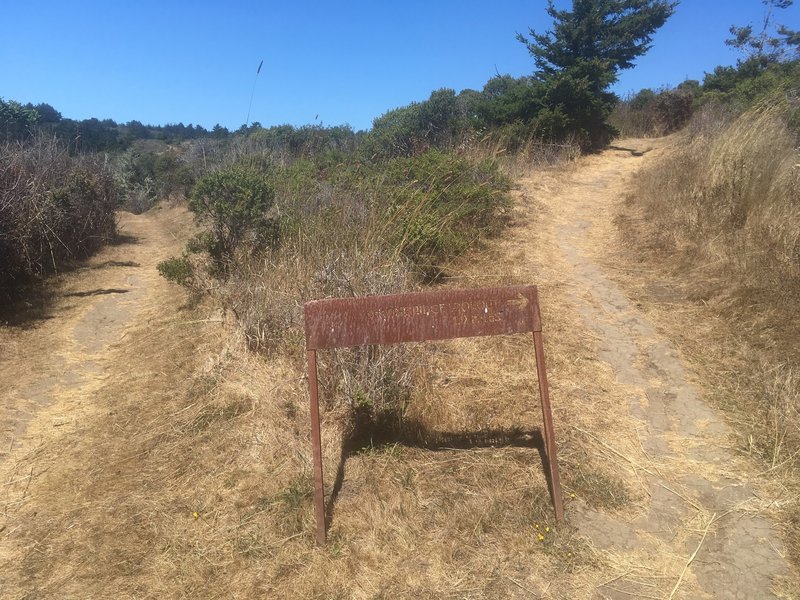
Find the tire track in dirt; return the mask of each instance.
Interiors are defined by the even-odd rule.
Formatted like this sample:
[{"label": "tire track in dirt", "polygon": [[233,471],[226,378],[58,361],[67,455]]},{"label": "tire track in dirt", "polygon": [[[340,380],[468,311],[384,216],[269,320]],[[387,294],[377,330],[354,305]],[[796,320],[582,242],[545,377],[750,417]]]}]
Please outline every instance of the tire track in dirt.
[{"label": "tire track in dirt", "polygon": [[[585,159],[570,173],[543,187],[541,178],[523,180],[523,194],[541,205],[547,216],[541,236],[560,275],[568,302],[579,313],[587,329],[598,338],[599,359],[611,367],[627,399],[633,437],[641,447],[636,456],[614,449],[616,439],[602,439],[602,432],[588,433],[601,450],[613,452],[626,461],[649,495],[649,506],[628,519],[583,507],[574,510],[569,518],[599,549],[625,559],[619,563],[646,563],[650,572],[659,571],[658,560],[678,566],[689,563],[680,582],[696,592],[698,597],[726,599],[775,597],[772,586],[788,572],[780,539],[770,522],[757,512],[763,504],[744,477],[750,468],[729,447],[730,431],[721,417],[701,399],[700,392],[690,383],[677,349],[655,329],[607,273],[610,266],[609,255],[617,241],[613,219],[630,177],[647,158],[647,147],[664,143],[632,140],[621,143],[630,149],[617,148]],[[598,590],[607,598],[653,597],[652,583],[642,584],[630,570]],[[532,262],[542,251],[539,240],[530,244],[526,253]],[[671,594],[668,586],[659,591]]]}]

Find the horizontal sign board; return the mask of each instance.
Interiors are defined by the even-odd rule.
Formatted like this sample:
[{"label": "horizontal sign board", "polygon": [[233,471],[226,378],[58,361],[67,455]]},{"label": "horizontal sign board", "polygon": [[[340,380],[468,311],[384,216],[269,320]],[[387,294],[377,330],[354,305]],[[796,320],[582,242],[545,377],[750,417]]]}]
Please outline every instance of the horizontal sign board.
[{"label": "horizontal sign board", "polygon": [[388,344],[541,331],[536,286],[512,286],[514,287],[434,291],[411,294],[330,299],[308,302],[305,306],[305,326],[307,349],[312,350],[378,344]]}]

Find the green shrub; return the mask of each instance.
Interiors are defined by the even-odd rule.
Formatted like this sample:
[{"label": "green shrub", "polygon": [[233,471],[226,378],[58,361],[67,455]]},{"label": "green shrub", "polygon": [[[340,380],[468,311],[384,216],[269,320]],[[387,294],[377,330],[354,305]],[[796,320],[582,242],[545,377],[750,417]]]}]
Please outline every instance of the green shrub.
[{"label": "green shrub", "polygon": [[185,255],[181,257],[172,257],[159,263],[157,267],[159,274],[168,280],[186,287],[190,286],[194,275],[194,271],[192,266]]},{"label": "green shrub", "polygon": [[781,93],[785,94],[796,95],[800,76],[800,60],[772,63],[753,58],[729,67],[717,67],[713,72],[706,75],[698,101],[702,105],[718,103],[727,106],[738,114],[769,98]]},{"label": "green shrub", "polygon": [[233,166],[207,175],[200,179],[190,195],[189,208],[196,213],[198,219],[210,226],[214,242],[214,258],[221,262],[230,260],[241,243],[248,236],[253,236],[258,243],[274,243],[277,236],[277,223],[269,212],[275,200],[275,188],[269,177],[261,171],[251,167]]},{"label": "green shrub", "polygon": [[416,263],[431,266],[441,260],[459,255],[479,237],[492,231],[509,202],[505,193],[509,188],[509,182],[500,172],[495,162],[488,160],[474,162],[454,154],[433,150],[412,158],[394,160],[387,165],[387,181],[393,188],[392,195],[397,241],[402,251]]}]

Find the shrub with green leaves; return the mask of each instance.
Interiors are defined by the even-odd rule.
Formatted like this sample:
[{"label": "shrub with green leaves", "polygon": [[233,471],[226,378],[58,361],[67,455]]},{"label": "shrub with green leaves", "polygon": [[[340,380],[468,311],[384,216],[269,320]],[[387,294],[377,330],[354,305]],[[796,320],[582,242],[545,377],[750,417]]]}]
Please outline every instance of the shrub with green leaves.
[{"label": "shrub with green leaves", "polygon": [[252,167],[240,166],[232,166],[205,176],[198,181],[190,196],[189,207],[196,214],[199,221],[210,226],[213,239],[213,247],[212,256],[220,262],[225,262],[231,259],[239,245],[248,237],[254,238],[257,242],[270,244],[275,242],[277,235],[277,224],[270,212],[275,199],[275,189],[268,176],[263,172]]},{"label": "shrub with green leaves", "polygon": [[393,160],[387,167],[387,182],[393,186],[393,210],[395,214],[398,243],[405,254],[418,264],[432,266],[441,260],[461,254],[478,238],[492,231],[508,204],[506,192],[510,186],[506,177],[501,174],[496,163],[490,160],[475,162],[455,154],[435,150],[410,158]]},{"label": "shrub with green leaves", "polygon": [[158,263],[157,268],[160,275],[170,281],[186,287],[190,287],[193,280],[194,272],[193,268],[186,255],[181,257],[172,257]]}]

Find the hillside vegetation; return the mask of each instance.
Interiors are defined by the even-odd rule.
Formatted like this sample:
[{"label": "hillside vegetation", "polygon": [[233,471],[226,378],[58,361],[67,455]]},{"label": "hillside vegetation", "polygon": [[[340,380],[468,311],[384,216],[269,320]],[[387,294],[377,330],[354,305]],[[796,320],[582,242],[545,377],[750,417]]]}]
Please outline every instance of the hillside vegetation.
[{"label": "hillside vegetation", "polygon": [[[131,262],[118,253],[90,268],[148,269],[149,291],[111,287],[67,291],[77,323],[81,300],[110,312],[128,310],[135,325],[113,328],[102,357],[83,344],[44,381],[26,381],[43,398],[57,393],[67,367],[102,373],[95,381],[67,383],[77,420],[10,466],[3,526],[12,568],[1,578],[18,596],[235,597],[415,598],[590,597],[605,594],[690,598],[708,582],[688,581],[685,550],[731,512],[718,517],[715,488],[685,485],[688,464],[719,471],[684,442],[682,424],[650,428],[646,384],[667,398],[683,380],[680,359],[657,345],[637,307],[616,291],[589,246],[605,249],[611,237],[584,219],[613,203],[628,168],[600,153],[578,163],[587,169],[544,169],[602,149],[618,135],[669,136],[635,178],[617,222],[632,257],[658,283],[668,281],[690,308],[659,316],[736,427],[737,449],[759,461],[765,478],[782,489],[775,509],[792,532],[800,531],[800,187],[798,60],[763,54],[669,90],[644,90],[620,103],[609,87],[646,49],[677,3],[659,0],[576,0],[569,11],[549,6],[552,30],[519,36],[537,66],[531,77],[496,76],[478,90],[437,89],[426,100],[387,111],[366,132],[338,127],[247,124],[237,129],[65,119],[53,107],[0,100],[0,287],[68,268],[115,239],[115,211],[146,213],[129,220],[144,241]],[[329,544],[315,548],[302,306],[309,300],[415,291],[425,286],[531,284],[546,290],[547,344],[569,520],[556,525],[537,453],[539,419],[529,339],[494,337],[445,345],[364,347],[320,353]],[[644,154],[637,145],[612,151],[632,164]],[[788,535],[787,548],[800,565],[800,537]],[[69,349],[78,328],[73,321],[58,343]],[[127,293],[112,304],[93,297]],[[147,280],[136,273],[107,281]],[[600,337],[622,348],[601,350]],[[620,370],[639,374],[626,384]],[[743,30],[740,43],[758,42]],[[686,411],[685,422],[706,413]]]},{"label": "hillside vegetation", "polygon": [[84,258],[113,239],[115,232],[114,211],[117,207],[117,190],[111,171],[95,156],[72,157],[56,139],[40,136],[24,144],[7,142],[0,147],[0,257],[0,289],[13,282],[59,270]]}]

